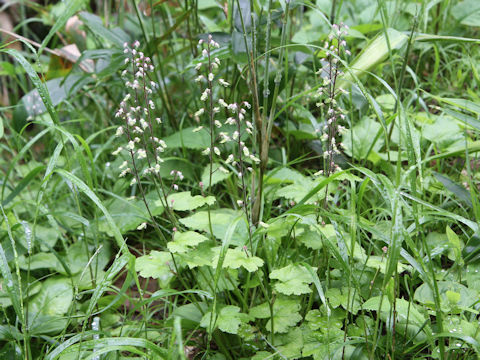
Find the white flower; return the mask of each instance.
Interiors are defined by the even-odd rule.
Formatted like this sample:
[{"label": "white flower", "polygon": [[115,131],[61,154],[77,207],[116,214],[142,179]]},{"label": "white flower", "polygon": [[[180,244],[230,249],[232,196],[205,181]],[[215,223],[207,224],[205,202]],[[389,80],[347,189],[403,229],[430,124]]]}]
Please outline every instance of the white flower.
[{"label": "white flower", "polygon": [[112,151],[112,155],[113,155],[115,156],[119,154],[123,149],[122,147],[118,147],[113,153]]},{"label": "white flower", "polygon": [[127,167],[128,163],[129,162],[125,161],[119,166],[119,169],[123,169],[123,168]]},{"label": "white flower", "polygon": [[132,178],[131,183],[130,181],[130,186],[132,186],[136,184],[137,182],[136,178]]},{"label": "white flower", "polygon": [[147,157],[147,154],[145,150],[143,149],[139,149],[137,152],[137,159],[143,159]]},{"label": "white flower", "polygon": [[137,230],[142,230],[146,228],[147,227],[147,223],[145,222],[141,223],[137,228]]},{"label": "white flower", "polygon": [[250,159],[256,163],[260,163],[260,159],[259,159],[253,155],[248,156],[250,157]]},{"label": "white flower", "polygon": [[239,207],[243,207],[243,201],[241,200],[237,200],[237,204]]},{"label": "white flower", "polygon": [[225,162],[228,164],[233,161],[234,157],[233,153],[232,155],[231,153],[227,158]]},{"label": "white flower", "polygon": [[224,173],[227,174],[230,172],[222,166],[219,166],[219,170]]},{"label": "white flower", "polygon": [[221,154],[220,149],[219,151],[218,147],[214,147],[214,153],[218,156],[222,155]]},{"label": "white flower", "polygon": [[213,73],[209,73],[208,75],[208,79],[209,81],[213,81],[214,77],[214,74]]},{"label": "white flower", "polygon": [[210,153],[210,149],[208,146],[206,149],[202,151],[202,154],[205,155],[209,155]]},{"label": "white flower", "polygon": [[225,87],[231,86],[230,85],[230,84],[221,78],[218,80],[218,81],[220,85],[221,85]]},{"label": "white flower", "polygon": [[200,115],[204,114],[205,110],[206,109],[202,108],[200,109],[196,112],[195,112],[194,116],[197,117],[202,116]]},{"label": "white flower", "polygon": [[215,126],[219,128],[223,126],[222,125],[220,121],[216,120],[214,122]]},{"label": "white flower", "polygon": [[249,155],[249,151],[247,147],[245,146],[243,146],[243,154],[248,157],[249,157],[250,153]]},{"label": "white flower", "polygon": [[122,126],[121,126],[119,127],[118,127],[115,135],[117,136],[117,137],[122,135],[124,132],[124,130]]},{"label": "white flower", "polygon": [[210,94],[210,89],[207,88],[202,94],[200,100],[202,101],[206,101],[208,98],[209,92]]},{"label": "white flower", "polygon": [[129,150],[133,150],[135,147],[134,141],[130,140],[127,145],[127,149]]},{"label": "white flower", "polygon": [[192,130],[192,132],[197,132],[203,129],[203,126],[200,126]]}]

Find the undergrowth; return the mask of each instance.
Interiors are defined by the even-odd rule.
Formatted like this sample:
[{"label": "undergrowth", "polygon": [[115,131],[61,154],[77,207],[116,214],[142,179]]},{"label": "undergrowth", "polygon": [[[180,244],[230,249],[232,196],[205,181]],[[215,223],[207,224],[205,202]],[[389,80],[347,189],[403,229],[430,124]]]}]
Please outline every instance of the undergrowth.
[{"label": "undergrowth", "polygon": [[0,172],[0,358],[7,359],[473,359],[480,357],[480,201],[480,177],[479,22],[480,6],[476,0],[420,2],[408,1],[330,1],[215,0],[95,2],[72,0],[45,4],[33,2],[6,3],[2,9],[12,28],[1,28],[0,63]]}]

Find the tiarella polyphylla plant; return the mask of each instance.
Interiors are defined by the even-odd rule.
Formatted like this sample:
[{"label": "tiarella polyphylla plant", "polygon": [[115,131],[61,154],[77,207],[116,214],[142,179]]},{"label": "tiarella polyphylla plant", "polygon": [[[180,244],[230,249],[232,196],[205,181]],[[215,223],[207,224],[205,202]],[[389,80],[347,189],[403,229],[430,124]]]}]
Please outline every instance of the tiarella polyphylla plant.
[{"label": "tiarella polyphylla plant", "polygon": [[[235,171],[239,182],[240,195],[235,204],[244,211],[248,223],[253,224],[248,206],[250,202],[248,185],[250,173],[254,173],[254,166],[261,161],[254,155],[252,150],[246,145],[245,141],[253,136],[254,126],[251,121],[245,119],[247,112],[251,107],[249,103],[245,101],[238,103],[228,103],[223,99],[214,100],[217,89],[214,85],[219,84],[221,89],[227,88],[231,85],[222,78],[216,77],[215,72],[220,64],[220,60],[212,55],[212,50],[219,47],[210,34],[206,41],[200,39],[199,46],[204,46],[202,54],[206,61],[197,65],[196,70],[200,73],[195,80],[200,83],[205,83],[200,99],[203,106],[193,114],[198,122],[203,115],[208,116],[209,128],[199,127],[193,131],[207,130],[210,136],[210,146],[203,150],[202,154],[209,156],[209,184],[212,184],[213,166],[215,158],[224,162],[225,166],[230,167]],[[252,230],[250,224],[248,233],[249,237],[250,248],[252,252]],[[218,114],[223,114],[227,118],[223,123],[217,118]],[[221,165],[217,171],[228,171]],[[225,158],[224,154],[228,154]]]},{"label": "tiarella polyphylla plant", "polygon": [[[152,222],[153,218],[141,181],[145,178],[154,183],[159,199],[173,221],[174,216],[169,207],[167,197],[172,190],[178,190],[178,186],[174,181],[184,179],[180,171],[172,171],[173,182],[168,189],[160,171],[163,160],[161,156],[167,148],[166,142],[157,136],[161,133],[160,127],[162,123],[161,118],[156,115],[156,106],[152,96],[158,88],[157,83],[152,80],[150,75],[155,70],[150,58],[139,50],[140,43],[136,41],[130,46],[125,42],[124,47],[126,69],[121,72],[127,92],[114,116],[123,121],[116,131],[116,137],[124,137],[126,145],[118,147],[113,153],[125,159],[119,167],[120,171],[119,177],[131,177],[130,185],[138,187]],[[147,223],[143,223],[136,229],[141,230],[146,228]]]},{"label": "tiarella polyphylla plant", "polygon": [[336,139],[337,135],[346,130],[343,126],[338,124],[339,120],[345,120],[346,111],[340,106],[338,99],[339,95],[343,94],[347,94],[347,91],[338,86],[338,80],[342,76],[340,56],[343,54],[350,55],[350,51],[346,48],[346,42],[343,37],[347,34],[348,26],[342,23],[340,25],[332,24],[332,30],[328,37],[328,41],[324,43],[325,55],[321,60],[323,66],[318,72],[323,79],[322,85],[318,90],[317,95],[319,99],[317,106],[323,109],[323,114],[325,121],[323,127],[317,131],[321,133],[320,139],[322,140],[324,161],[323,169],[316,174],[323,174],[327,177],[334,172],[341,170],[339,166],[334,163],[334,155],[340,152],[337,146]]}]

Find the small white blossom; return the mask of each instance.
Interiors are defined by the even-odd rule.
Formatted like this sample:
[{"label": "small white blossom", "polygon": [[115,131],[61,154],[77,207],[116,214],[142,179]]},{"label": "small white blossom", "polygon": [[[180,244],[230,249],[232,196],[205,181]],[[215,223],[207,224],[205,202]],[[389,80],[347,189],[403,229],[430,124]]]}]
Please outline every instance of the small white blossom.
[{"label": "small white blossom", "polygon": [[195,112],[194,116],[197,117],[202,116],[200,115],[204,114],[205,110],[206,109],[202,108],[200,109],[196,112]]},{"label": "small white blossom", "polygon": [[143,149],[139,149],[137,152],[137,159],[143,159],[147,157],[147,154],[145,150]]},{"label": "small white blossom", "polygon": [[220,85],[221,85],[225,87],[231,86],[230,85],[230,84],[221,78],[218,80],[218,81]]},{"label": "small white blossom", "polygon": [[137,228],[137,230],[142,230],[146,228],[147,227],[147,223],[145,222],[141,223]]},{"label": "small white blossom", "polygon": [[234,157],[233,153],[232,155],[231,153],[227,158],[225,162],[228,164],[233,161]]}]

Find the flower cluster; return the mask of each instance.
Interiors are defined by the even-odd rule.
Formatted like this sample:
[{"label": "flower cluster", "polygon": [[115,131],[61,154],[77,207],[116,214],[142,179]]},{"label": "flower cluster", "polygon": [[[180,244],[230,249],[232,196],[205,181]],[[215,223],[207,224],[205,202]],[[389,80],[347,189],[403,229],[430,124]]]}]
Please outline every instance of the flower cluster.
[{"label": "flower cluster", "polygon": [[[160,155],[167,147],[164,141],[155,136],[155,126],[161,123],[161,119],[154,116],[155,102],[149,97],[159,86],[151,79],[150,75],[154,70],[151,59],[138,50],[140,44],[136,40],[131,48],[126,42],[124,45],[125,63],[132,68],[123,70],[122,74],[127,92],[114,116],[122,120],[122,125],[117,128],[116,137],[125,136],[127,141],[126,145],[119,148],[113,152],[114,156],[124,152],[129,153],[130,161],[125,160],[120,166],[120,178],[129,174],[135,174],[130,184],[134,186],[140,179],[140,175],[159,174],[162,159]],[[140,161],[146,161],[147,165],[140,167]]]},{"label": "flower cluster", "polygon": [[334,24],[328,38],[324,45],[325,53],[325,57],[321,59],[323,66],[318,72],[324,80],[318,91],[317,96],[320,100],[316,105],[324,110],[325,121],[322,129],[317,130],[323,134],[319,137],[323,144],[325,161],[324,166],[324,170],[319,172],[328,175],[341,169],[334,163],[333,158],[334,154],[339,153],[336,141],[337,134],[346,131],[344,127],[338,124],[338,120],[345,120],[346,111],[340,107],[338,100],[339,95],[349,93],[338,85],[338,80],[343,74],[340,65],[340,57],[342,54],[351,55],[349,50],[346,47],[346,42],[343,37],[347,34],[348,26],[342,23],[339,25]]},{"label": "flower cluster", "polygon": [[[250,150],[241,139],[244,132],[250,135],[253,135],[254,127],[252,122],[245,119],[247,110],[251,108],[250,104],[245,101],[238,103],[227,103],[222,97],[215,101],[213,93],[217,87],[214,86],[218,84],[220,89],[225,89],[230,87],[229,83],[221,77],[216,76],[215,72],[218,68],[220,64],[220,60],[212,54],[213,50],[219,47],[219,44],[213,40],[213,36],[209,35],[207,41],[199,40],[199,46],[204,46],[202,53],[203,57],[206,61],[197,65],[196,70],[200,73],[194,81],[205,84],[200,99],[203,103],[202,107],[195,112],[194,117],[199,122],[202,115],[208,115],[210,122],[209,132],[212,140],[211,145],[203,150],[202,154],[210,156],[211,160],[213,155],[222,157],[221,145],[225,144],[224,149],[228,148],[230,153],[225,160],[225,164],[230,164],[237,167],[239,177],[241,178],[245,172],[243,165],[246,159],[250,162],[258,163],[260,160],[252,154]],[[221,112],[228,118],[223,122],[216,118]],[[231,152],[232,148],[227,146],[231,142],[235,142],[237,151]],[[204,126],[199,126],[194,132],[202,130]],[[252,171],[252,167],[247,167],[246,170]],[[219,171],[225,170],[222,166]]]},{"label": "flower cluster", "polygon": [[[162,121],[160,117],[156,115],[156,105],[152,95],[156,92],[159,86],[151,77],[155,69],[150,58],[139,50],[140,43],[136,40],[131,46],[127,43],[124,44],[125,63],[128,67],[121,72],[127,93],[120,103],[115,115],[122,122],[116,131],[116,136],[126,139],[126,144],[117,148],[112,154],[122,156],[124,160],[119,167],[119,177],[132,176],[130,183],[131,186],[138,184],[144,196],[143,190],[141,186],[141,179],[148,176],[157,186],[157,180],[164,195],[172,190],[177,190],[178,186],[174,181],[183,179],[181,172],[174,171],[172,175],[174,179],[170,189],[166,189],[159,170],[163,161],[161,154],[168,148],[166,142],[158,137]],[[142,224],[139,230],[147,226]]]}]

